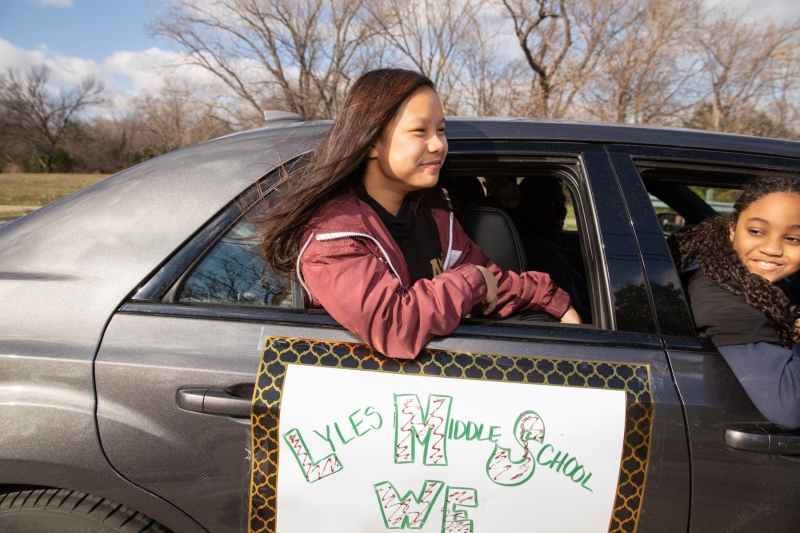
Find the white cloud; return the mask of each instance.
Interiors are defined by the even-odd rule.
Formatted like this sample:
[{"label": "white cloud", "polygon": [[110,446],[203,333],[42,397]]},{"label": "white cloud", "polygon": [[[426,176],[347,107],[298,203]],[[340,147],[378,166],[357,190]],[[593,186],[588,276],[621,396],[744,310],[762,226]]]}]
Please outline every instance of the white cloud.
[{"label": "white cloud", "polygon": [[706,4],[711,7],[729,9],[752,19],[764,19],[776,23],[790,23],[800,21],[800,2],[795,0],[706,0]]},{"label": "white cloud", "polygon": [[51,6],[61,8],[68,8],[74,7],[73,0],[27,0],[31,3],[38,6],[43,7]]},{"label": "white cloud", "polygon": [[71,87],[77,85],[84,77],[91,75],[104,83],[107,90],[114,97],[117,108],[125,108],[130,101],[143,91],[156,92],[163,83],[163,76],[179,76],[193,82],[204,83],[213,81],[212,76],[206,71],[198,67],[187,65],[184,56],[178,52],[166,51],[155,47],[142,51],[121,51],[115,52],[100,62],[73,56],[67,56],[41,45],[33,49],[21,49],[0,37],[0,72],[5,72],[10,68],[22,74],[33,66],[45,65],[51,69],[50,88],[55,91],[62,87]]}]

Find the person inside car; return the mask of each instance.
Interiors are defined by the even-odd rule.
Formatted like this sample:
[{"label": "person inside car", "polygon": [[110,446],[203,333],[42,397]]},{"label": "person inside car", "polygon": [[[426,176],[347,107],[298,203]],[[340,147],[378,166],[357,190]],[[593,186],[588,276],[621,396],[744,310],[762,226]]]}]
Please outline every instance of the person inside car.
[{"label": "person inside car", "polygon": [[528,268],[535,271],[545,272],[563,289],[570,295],[572,304],[584,322],[591,322],[591,314],[588,287],[582,275],[563,254],[553,240],[563,229],[567,212],[566,197],[559,179],[550,177],[527,177],[518,185],[515,179],[504,177],[487,177],[486,182],[489,198],[507,212],[514,222],[520,234]]},{"label": "person inside car", "polygon": [[787,278],[800,271],[800,175],[769,174],[755,179],[746,185],[731,214],[709,218],[693,228],[676,233],[672,245],[673,256],[688,278],[688,294],[697,329],[711,340],[728,363],[754,404],[767,419],[779,426],[792,429],[800,427],[800,350],[797,343],[798,331],[789,311],[790,302],[782,287]]},{"label": "person inside car", "polygon": [[580,323],[580,317],[570,303],[570,297],[544,273],[526,272],[521,275],[500,269],[469,239],[452,213],[446,191],[438,185],[439,172],[447,154],[443,109],[430,79],[418,73],[399,69],[382,69],[366,73],[355,82],[346,97],[341,112],[319,147],[289,175],[281,191],[281,201],[270,206],[258,221],[264,259],[276,272],[295,273],[312,306],[323,307],[331,316],[373,348],[392,358],[413,359],[433,336],[449,334],[467,314],[476,313],[502,318],[522,310],[543,310],[565,323]]}]

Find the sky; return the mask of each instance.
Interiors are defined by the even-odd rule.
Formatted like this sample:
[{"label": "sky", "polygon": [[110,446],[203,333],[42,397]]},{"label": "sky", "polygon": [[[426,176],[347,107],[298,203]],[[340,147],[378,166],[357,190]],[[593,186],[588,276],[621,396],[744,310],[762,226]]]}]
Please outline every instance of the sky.
[{"label": "sky", "polygon": [[[168,41],[149,36],[146,28],[152,7],[157,9],[165,0],[0,0],[0,72],[6,72],[10,67],[22,73],[31,66],[44,64],[51,68],[51,81],[53,85],[76,85],[85,76],[91,74],[101,80],[120,106],[142,91],[156,91],[165,65],[181,62],[181,58]],[[753,16],[780,21],[800,19],[800,0],[705,0],[711,5],[721,4],[748,10]],[[207,79],[208,75],[195,69],[186,74]]]}]

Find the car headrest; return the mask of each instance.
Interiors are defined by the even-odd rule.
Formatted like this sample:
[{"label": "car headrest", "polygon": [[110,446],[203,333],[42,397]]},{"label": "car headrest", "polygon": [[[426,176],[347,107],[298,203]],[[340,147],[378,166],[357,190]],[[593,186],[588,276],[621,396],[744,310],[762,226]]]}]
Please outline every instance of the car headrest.
[{"label": "car headrest", "polygon": [[526,262],[524,250],[521,241],[514,225],[508,214],[498,208],[482,206],[471,202],[464,208],[462,216],[462,224],[465,231],[475,244],[495,263],[503,269],[520,273],[526,271]]}]

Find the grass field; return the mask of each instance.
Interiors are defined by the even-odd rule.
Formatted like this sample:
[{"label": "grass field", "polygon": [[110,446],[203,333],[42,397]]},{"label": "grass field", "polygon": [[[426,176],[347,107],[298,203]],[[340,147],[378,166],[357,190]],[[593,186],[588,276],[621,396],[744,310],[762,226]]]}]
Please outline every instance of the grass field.
[{"label": "grass field", "polygon": [[43,206],[86,186],[105,178],[106,174],[41,174],[9,173],[0,175],[0,217],[7,216],[18,216],[31,210],[3,209],[3,206],[25,206],[30,207]]}]

